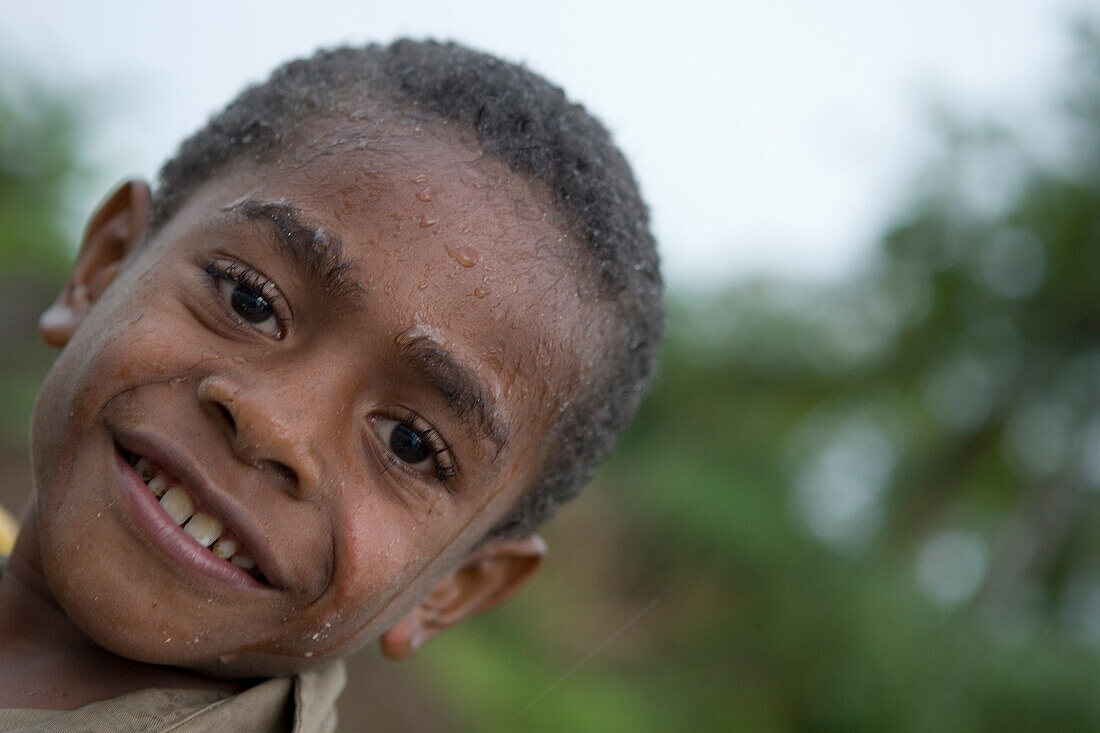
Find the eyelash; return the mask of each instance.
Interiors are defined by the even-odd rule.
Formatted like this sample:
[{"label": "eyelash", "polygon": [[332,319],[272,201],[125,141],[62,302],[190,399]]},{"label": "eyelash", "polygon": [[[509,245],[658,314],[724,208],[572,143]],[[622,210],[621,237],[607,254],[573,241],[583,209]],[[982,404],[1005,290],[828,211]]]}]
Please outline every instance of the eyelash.
[{"label": "eyelash", "polygon": [[[457,475],[458,470],[450,446],[435,429],[416,412],[409,410],[394,414],[381,413],[375,419],[383,419],[392,420],[416,433],[426,445],[436,465],[435,473],[432,477],[449,489],[450,480]],[[388,445],[382,445],[388,457],[403,470],[422,476],[429,475],[416,469],[396,456]],[[383,440],[379,434],[379,441]]]},{"label": "eyelash", "polygon": [[219,281],[233,282],[243,286],[262,298],[271,309],[278,329],[276,334],[267,334],[279,339],[283,338],[292,320],[286,300],[273,280],[251,266],[235,261],[218,259],[209,261],[201,265],[203,270],[213,279],[218,298],[223,309],[229,311],[233,319],[251,329],[258,330],[255,324],[248,323],[225,302],[224,294],[220,292]]}]

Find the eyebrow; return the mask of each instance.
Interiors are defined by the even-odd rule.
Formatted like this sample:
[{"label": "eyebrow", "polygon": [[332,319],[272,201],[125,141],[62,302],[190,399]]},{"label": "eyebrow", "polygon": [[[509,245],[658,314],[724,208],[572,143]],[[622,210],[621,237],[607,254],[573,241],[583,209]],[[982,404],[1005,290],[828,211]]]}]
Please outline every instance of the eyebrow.
[{"label": "eyebrow", "polygon": [[400,358],[426,382],[437,389],[446,398],[448,407],[477,437],[488,437],[495,443],[499,454],[508,440],[509,431],[498,415],[488,390],[472,369],[462,364],[445,348],[429,336],[409,330],[399,334],[395,340]]},{"label": "eyebrow", "polygon": [[354,265],[344,258],[342,241],[338,234],[308,222],[300,210],[285,201],[267,202],[244,198],[231,204],[225,210],[240,214],[249,219],[269,224],[277,242],[289,256],[303,267],[320,283],[327,294],[339,301],[361,302],[362,292],[359,283],[348,276]]}]

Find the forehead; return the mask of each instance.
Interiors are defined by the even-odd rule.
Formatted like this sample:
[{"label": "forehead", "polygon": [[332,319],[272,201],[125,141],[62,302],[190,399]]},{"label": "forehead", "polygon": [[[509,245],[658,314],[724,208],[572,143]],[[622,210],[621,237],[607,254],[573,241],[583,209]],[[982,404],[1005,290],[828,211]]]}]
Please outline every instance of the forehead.
[{"label": "forehead", "polygon": [[[338,121],[314,123],[291,142],[288,155],[266,168],[274,168],[278,183],[263,186],[268,189],[294,188],[304,210],[338,231],[363,261],[401,264],[400,268],[383,268],[361,273],[367,286],[387,274],[409,279],[412,272],[424,274],[417,285],[429,285],[435,275],[463,285],[488,307],[507,299],[515,308],[525,302],[566,295],[576,278],[578,244],[565,234],[561,218],[544,185],[524,179],[445,122],[403,120],[402,125],[387,119],[367,129]],[[528,287],[518,288],[520,276]]]}]

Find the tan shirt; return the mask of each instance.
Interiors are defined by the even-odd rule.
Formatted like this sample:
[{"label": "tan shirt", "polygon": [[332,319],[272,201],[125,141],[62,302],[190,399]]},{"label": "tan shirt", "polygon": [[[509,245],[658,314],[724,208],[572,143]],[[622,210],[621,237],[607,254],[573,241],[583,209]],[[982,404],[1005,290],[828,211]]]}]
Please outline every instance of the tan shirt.
[{"label": "tan shirt", "polygon": [[196,733],[202,731],[257,733],[292,731],[296,733],[330,733],[336,729],[336,700],[345,683],[345,672],[342,662],[325,668],[306,672],[291,678],[272,678],[235,695],[204,690],[156,689],[138,691],[69,711],[26,709],[0,709],[0,733],[23,732],[32,733],[110,732],[125,733]]}]

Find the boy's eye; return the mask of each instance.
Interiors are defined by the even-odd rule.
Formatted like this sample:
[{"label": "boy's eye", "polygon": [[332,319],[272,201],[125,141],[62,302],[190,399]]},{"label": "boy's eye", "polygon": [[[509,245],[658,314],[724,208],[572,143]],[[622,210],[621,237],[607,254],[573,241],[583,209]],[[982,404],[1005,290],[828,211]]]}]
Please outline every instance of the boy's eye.
[{"label": "boy's eye", "polygon": [[439,470],[435,457],[435,452],[428,438],[406,423],[386,417],[377,417],[373,422],[375,431],[392,454],[415,470],[432,475],[439,475]]},{"label": "boy's eye", "polygon": [[[248,322],[256,325],[264,331],[273,335],[279,331],[275,313],[270,303],[260,294],[241,283],[226,279],[219,279],[219,288],[229,301],[234,311],[242,318]],[[264,324],[271,328],[263,328]]]},{"label": "boy's eye", "polygon": [[258,271],[242,263],[219,259],[203,267],[211,277],[224,303],[237,317],[267,335],[282,339],[289,319],[289,312],[275,283]]}]

